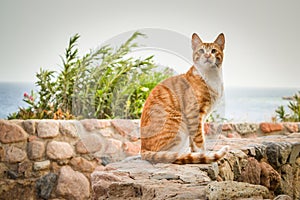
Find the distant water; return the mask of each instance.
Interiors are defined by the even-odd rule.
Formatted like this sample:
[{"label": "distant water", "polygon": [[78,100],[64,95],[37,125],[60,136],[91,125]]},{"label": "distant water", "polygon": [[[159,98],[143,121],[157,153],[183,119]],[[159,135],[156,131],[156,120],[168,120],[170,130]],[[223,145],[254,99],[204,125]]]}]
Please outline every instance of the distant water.
[{"label": "distant water", "polygon": [[[225,116],[221,114],[221,116],[233,121],[238,122],[243,122],[245,121],[250,122],[271,121],[271,117],[275,115],[275,111],[279,105],[287,105],[288,101],[282,99],[283,96],[291,96],[295,94],[300,88],[225,88]],[[0,118],[7,118],[8,114],[17,111],[19,106],[26,107],[26,103],[22,101],[24,92],[30,93],[31,89],[34,89],[35,87],[33,83],[0,83]]]},{"label": "distant water", "polygon": [[31,90],[35,87],[33,83],[6,83],[0,82],[0,119],[7,118],[7,116],[11,113],[18,111],[18,107],[26,107],[26,103],[22,101],[24,93],[26,91],[29,95]]},{"label": "distant water", "polygon": [[225,92],[225,117],[228,119],[233,119],[233,121],[242,122],[252,122],[271,121],[272,117],[276,115],[275,111],[281,104],[287,108],[289,101],[281,99],[285,96],[293,96],[300,88],[227,88]]}]

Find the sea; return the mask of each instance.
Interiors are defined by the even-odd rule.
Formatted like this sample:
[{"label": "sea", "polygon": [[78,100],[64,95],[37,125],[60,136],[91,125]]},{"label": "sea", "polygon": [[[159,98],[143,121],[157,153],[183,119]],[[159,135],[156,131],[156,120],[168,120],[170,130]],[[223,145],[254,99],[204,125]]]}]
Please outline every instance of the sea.
[{"label": "sea", "polygon": [[[287,108],[289,101],[282,98],[292,96],[298,91],[300,91],[300,88],[283,88],[239,87],[225,87],[225,97],[221,109],[217,110],[216,113],[219,117],[224,119],[230,122],[253,122],[272,121],[272,117],[276,115],[275,111],[281,104]],[[27,104],[23,101],[23,97],[25,92],[29,94],[31,90],[36,90],[35,84],[31,83],[8,83],[0,82],[0,119],[7,119],[8,114],[18,111],[18,107],[27,107]]]}]

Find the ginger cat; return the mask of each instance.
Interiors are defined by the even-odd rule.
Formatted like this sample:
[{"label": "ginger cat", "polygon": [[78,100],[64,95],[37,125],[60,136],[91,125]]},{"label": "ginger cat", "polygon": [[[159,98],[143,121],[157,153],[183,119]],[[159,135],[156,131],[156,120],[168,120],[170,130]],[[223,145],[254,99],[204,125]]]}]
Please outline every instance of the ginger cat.
[{"label": "ginger cat", "polygon": [[157,85],[151,92],[145,103],[141,119],[141,150],[142,158],[151,162],[158,163],[158,162],[179,164],[200,163],[209,163],[214,162],[222,158],[228,152],[229,147],[225,146],[218,151],[213,153],[206,153],[204,147],[204,121],[223,94],[222,65],[225,40],[223,33],[220,34],[213,43],[203,43],[197,34],[193,33],[192,40],[193,60],[194,64],[187,73],[169,78]]}]

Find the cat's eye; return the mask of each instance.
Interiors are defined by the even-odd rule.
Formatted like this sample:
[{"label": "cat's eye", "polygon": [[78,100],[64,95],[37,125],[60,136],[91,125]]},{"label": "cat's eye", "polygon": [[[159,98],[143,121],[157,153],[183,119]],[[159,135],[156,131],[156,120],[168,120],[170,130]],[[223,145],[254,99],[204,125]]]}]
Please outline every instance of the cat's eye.
[{"label": "cat's eye", "polygon": [[204,54],[205,53],[204,49],[200,49],[199,52],[199,53]]},{"label": "cat's eye", "polygon": [[213,49],[212,48],[211,53],[215,54],[213,53],[216,53],[216,49]]}]

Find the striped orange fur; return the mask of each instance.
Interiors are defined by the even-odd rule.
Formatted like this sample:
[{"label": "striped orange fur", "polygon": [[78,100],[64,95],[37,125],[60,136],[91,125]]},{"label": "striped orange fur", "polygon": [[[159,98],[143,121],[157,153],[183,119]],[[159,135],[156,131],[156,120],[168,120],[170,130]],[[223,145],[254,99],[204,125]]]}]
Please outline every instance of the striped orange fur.
[{"label": "striped orange fur", "polygon": [[180,164],[197,163],[210,163],[219,160],[225,155],[229,148],[226,146],[217,152],[211,153],[205,152],[204,145],[205,141],[203,123],[223,94],[222,65],[225,40],[224,35],[221,33],[213,43],[203,43],[199,36],[194,33],[192,37],[193,60],[194,64],[187,73],[169,78],[157,85],[151,92],[145,103],[141,119],[141,150],[142,158],[155,163],[159,162]]}]

